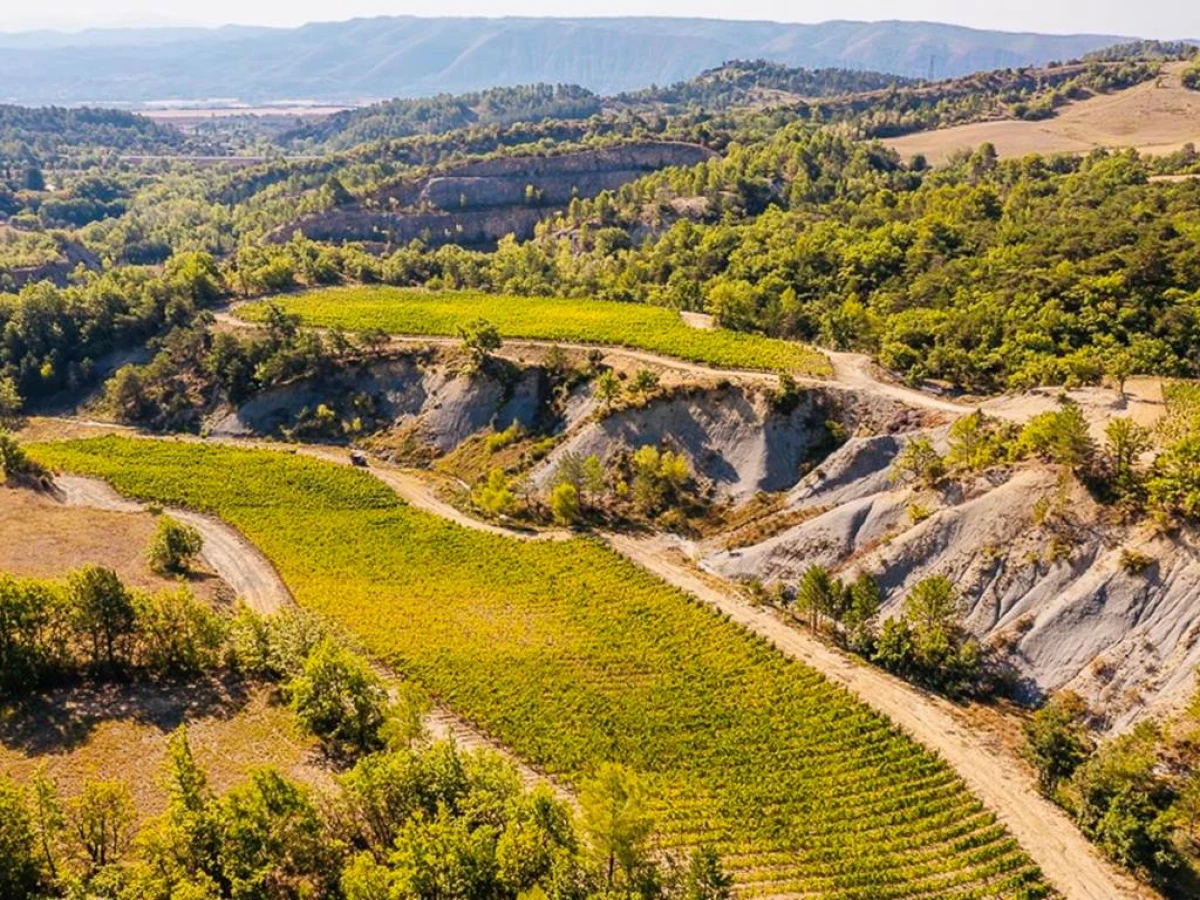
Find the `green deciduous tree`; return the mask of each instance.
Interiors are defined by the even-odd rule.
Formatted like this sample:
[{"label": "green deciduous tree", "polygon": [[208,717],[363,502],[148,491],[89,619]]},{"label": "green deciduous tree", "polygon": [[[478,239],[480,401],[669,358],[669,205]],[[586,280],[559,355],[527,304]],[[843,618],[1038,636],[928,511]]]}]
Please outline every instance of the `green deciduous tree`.
[{"label": "green deciduous tree", "polygon": [[500,349],[502,342],[498,329],[495,325],[483,319],[476,319],[458,328],[458,334],[462,341],[463,348],[470,356],[473,368],[477,370],[484,364],[491,354]]},{"label": "green deciduous tree", "polygon": [[117,781],[88,781],[84,786],[81,794],[70,803],[67,814],[71,834],[77,847],[81,851],[88,874],[93,877],[106,868],[119,863],[130,848],[136,814],[128,784]]},{"label": "green deciduous tree", "polygon": [[1200,518],[1200,436],[1189,436],[1173,444],[1158,456],[1152,468],[1147,484],[1150,505],[1163,516],[1195,520]]},{"label": "green deciduous tree", "polygon": [[551,491],[550,500],[551,511],[555,521],[560,525],[569,526],[579,523],[581,511],[578,489],[570,481],[565,481],[556,485]]},{"label": "green deciduous tree", "polygon": [[0,776],[0,897],[11,898],[29,898],[38,896],[43,885],[43,871],[37,850],[35,832],[25,793],[7,777]]},{"label": "green deciduous tree", "polygon": [[325,639],[310,653],[301,673],[287,685],[292,707],[303,724],[337,750],[349,749],[355,752],[368,752],[383,745],[381,732],[388,715],[387,693],[381,681],[361,658],[340,647],[330,639]]},{"label": "green deciduous tree", "polygon": [[646,842],[653,829],[653,820],[646,807],[646,797],[639,779],[632,770],[614,763],[604,763],[593,778],[584,784],[580,794],[584,829],[594,849],[604,862],[607,881],[610,887],[615,884],[618,871],[624,875],[626,883],[636,882],[638,870],[646,863]]},{"label": "green deciduous tree", "polygon": [[132,596],[113,570],[97,566],[86,566],[68,577],[68,595],[73,612],[78,618],[81,630],[90,637],[92,662],[112,669],[129,659],[129,644],[135,629],[136,613]]},{"label": "green deciduous tree", "polygon": [[196,528],[182,523],[168,516],[161,516],[148,552],[148,558],[152,569],[161,574],[185,574],[190,570],[203,548],[203,537]]},{"label": "green deciduous tree", "polygon": [[509,480],[502,468],[496,467],[490,470],[486,482],[475,490],[473,494],[475,503],[483,510],[493,515],[505,515],[511,512],[516,502],[516,498],[509,484]]},{"label": "green deciduous tree", "polygon": [[1071,777],[1079,766],[1089,757],[1095,746],[1086,727],[1087,708],[1082,698],[1073,692],[1065,691],[1055,695],[1025,723],[1026,755],[1037,771],[1041,789],[1048,794],[1053,793],[1060,783]]},{"label": "green deciduous tree", "polygon": [[1045,460],[1078,470],[1090,463],[1095,453],[1095,445],[1090,435],[1087,420],[1078,404],[1069,401],[1062,404],[1060,409],[1039,414],[1029,421],[1022,430],[1018,443],[1019,450],[1039,457]]}]

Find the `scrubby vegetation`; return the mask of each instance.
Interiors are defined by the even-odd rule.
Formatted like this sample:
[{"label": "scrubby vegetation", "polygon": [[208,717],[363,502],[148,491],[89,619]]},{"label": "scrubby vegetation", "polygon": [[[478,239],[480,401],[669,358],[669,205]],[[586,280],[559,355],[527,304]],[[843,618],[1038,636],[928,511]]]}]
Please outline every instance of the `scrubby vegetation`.
[{"label": "scrubby vegetation", "polygon": [[25,699],[30,692],[54,682],[87,674],[111,679],[135,670],[152,676],[197,674],[224,665],[229,619],[194,598],[187,588],[152,595],[129,589],[113,571],[91,565],[72,573],[64,582],[46,582],[0,577],[0,686],[8,699]]},{"label": "scrubby vegetation", "polygon": [[[1113,418],[1106,427],[1104,441],[1099,445],[1093,440],[1087,420],[1078,404],[1066,399],[1055,409],[1038,414],[1020,427],[988,417],[980,411],[957,420],[949,431],[947,453],[939,454],[927,437],[909,439],[892,465],[892,480],[925,488],[938,488],[946,478],[964,479],[992,469],[1032,459],[1057,466],[1065,475],[1079,478],[1100,501],[1115,506],[1127,519],[1150,516],[1166,527],[1200,519],[1200,486],[1195,475],[1200,457],[1200,443],[1196,435],[1195,384],[1169,383],[1165,388],[1168,415],[1157,426],[1161,443],[1156,442],[1153,433],[1127,418]],[[1146,454],[1157,449],[1151,462],[1145,462]]]},{"label": "scrubby vegetation", "polygon": [[275,563],[302,603],[337,620],[373,651],[529,760],[579,785],[605,761],[619,760],[636,772],[652,798],[663,848],[691,847],[702,838],[726,855],[730,869],[748,884],[846,897],[884,890],[894,898],[978,886],[1005,897],[1044,894],[1035,871],[1003,830],[937,759],[894,732],[886,722],[820,678],[589,541],[525,543],[457,528],[399,504],[388,490],[365,474],[302,458],[233,449],[108,439],[37,447],[40,460],[108,478],[124,491],[165,504],[184,505],[219,514],[257,543]]},{"label": "scrubby vegetation", "polygon": [[1079,696],[1065,691],[1053,697],[1025,726],[1027,755],[1037,769],[1043,792],[1065,807],[1086,834],[1111,858],[1161,884],[1178,883],[1177,875],[1186,865],[1196,866],[1200,804],[1200,695],[1181,713],[1161,723],[1143,722],[1130,732],[1102,742],[1088,729],[1091,712]]},{"label": "scrubby vegetation", "polygon": [[604,769],[589,786],[580,818],[545,786],[524,787],[512,766],[492,752],[460,752],[451,742],[399,745],[363,756],[329,790],[318,792],[290,780],[273,768],[256,769],[245,782],[218,796],[195,757],[185,728],[173,733],[163,776],[171,798],[165,813],[137,827],[130,789],[121,781],[88,781],[77,796],[61,797],[52,780],[42,775],[27,789],[0,778],[0,889],[6,897],[253,898],[343,897],[352,900],[386,897],[515,897],[531,892],[557,900],[572,900],[619,895],[644,900],[730,900],[730,884],[719,859],[709,850],[663,858],[652,855],[647,839],[652,825],[637,778],[621,768]]}]

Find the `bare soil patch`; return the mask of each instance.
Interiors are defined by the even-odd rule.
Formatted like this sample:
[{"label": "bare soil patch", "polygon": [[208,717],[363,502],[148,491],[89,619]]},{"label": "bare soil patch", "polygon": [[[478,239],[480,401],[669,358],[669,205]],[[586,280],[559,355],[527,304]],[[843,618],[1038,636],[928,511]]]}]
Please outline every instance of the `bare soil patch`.
[{"label": "bare soil patch", "polygon": [[[0,487],[0,572],[22,577],[56,579],[87,564],[103,565],[116,571],[127,584],[140,589],[154,591],[179,587],[178,581],[161,577],[149,569],[146,554],[157,525],[155,517],[145,512],[132,512],[65,506],[48,495],[28,490]],[[201,571],[192,576],[186,583],[198,596],[211,602],[229,601],[233,597],[229,588],[215,573]]]},{"label": "bare soil patch", "polygon": [[1030,154],[1085,153],[1095,148],[1136,148],[1142,153],[1159,155],[1177,151],[1187,142],[1200,143],[1200,93],[1183,87],[1178,76],[1184,64],[1173,64],[1166,67],[1159,78],[1113,94],[1101,95],[1064,106],[1054,118],[1038,121],[1010,120],[981,122],[907,135],[883,142],[906,157],[920,152],[933,164],[942,163],[957,150],[974,148],[985,142],[991,142],[1001,157],[1018,157]]}]

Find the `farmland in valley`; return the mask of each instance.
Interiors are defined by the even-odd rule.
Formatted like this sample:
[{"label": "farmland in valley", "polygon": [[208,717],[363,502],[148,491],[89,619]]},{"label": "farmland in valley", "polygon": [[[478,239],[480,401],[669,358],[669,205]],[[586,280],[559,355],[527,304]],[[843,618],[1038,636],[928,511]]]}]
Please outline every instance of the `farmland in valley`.
[{"label": "farmland in valley", "polygon": [[935,164],[945,162],[955,151],[973,149],[986,141],[992,143],[1001,157],[1019,157],[1031,154],[1087,153],[1096,148],[1137,148],[1141,153],[1160,154],[1174,152],[1187,143],[1200,140],[1200,92],[1184,88],[1179,81],[1183,64],[1173,64],[1158,78],[1115,93],[1098,95],[1066,106],[1051,118],[1040,120],[1004,120],[977,122],[921,132],[917,132],[883,142],[906,157],[919,153]]},{"label": "farmland in valley", "polygon": [[[676,311],[662,307],[591,300],[486,294],[475,292],[434,292],[383,287],[360,286],[315,290],[277,300],[287,311],[299,315],[305,324],[356,331],[381,330],[391,334],[453,336],[459,327],[482,317],[496,326],[503,338],[540,340],[623,346],[719,367],[776,370],[819,376],[830,374],[829,362],[819,351],[795,342],[721,329],[703,330],[687,326]],[[261,321],[266,306],[259,303],[241,308],[243,317]]]},{"label": "farmland in valley", "polygon": [[656,800],[660,841],[667,848],[710,843],[723,853],[744,894],[817,894],[827,898],[1026,897],[1045,894],[1037,871],[1015,842],[945,765],[842,690],[590,540],[534,544],[464,529],[406,506],[371,475],[311,459],[263,451],[106,437],[34,447],[37,458],[49,465],[105,478],[128,495],[217,514],[238,528],[270,557],[301,603],[343,624],[373,652],[530,761],[576,785],[604,760],[619,760],[639,771]]}]

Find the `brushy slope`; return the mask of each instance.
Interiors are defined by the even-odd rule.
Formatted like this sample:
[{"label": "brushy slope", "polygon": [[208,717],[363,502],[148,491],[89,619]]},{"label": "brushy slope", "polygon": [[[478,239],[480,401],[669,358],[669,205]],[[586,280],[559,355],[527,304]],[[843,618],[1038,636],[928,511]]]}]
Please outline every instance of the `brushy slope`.
[{"label": "brushy slope", "polygon": [[[480,317],[496,325],[502,337],[624,346],[720,367],[789,371],[799,374],[826,375],[831,372],[827,359],[817,350],[794,342],[720,329],[705,331],[686,326],[674,310],[649,305],[592,300],[486,294],[478,292],[441,292],[383,287],[338,287],[273,299],[288,311],[300,315],[305,324],[356,331],[381,330],[393,334],[456,335],[458,327]],[[264,302],[242,307],[240,314],[250,320],[260,319],[265,309]]]},{"label": "brushy slope", "polygon": [[106,478],[124,492],[155,502],[191,506],[221,516],[240,529],[273,560],[301,603],[337,620],[395,668],[425,684],[449,706],[478,723],[526,759],[575,783],[603,760],[619,759],[642,773],[658,803],[660,835],[665,847],[711,843],[726,856],[744,894],[814,894],[831,899],[1044,897],[1045,890],[1031,861],[947,767],[850,695],[594,542],[526,543],[465,529],[407,507],[371,475],[310,459],[262,451],[109,437],[33,448],[44,463]]}]

